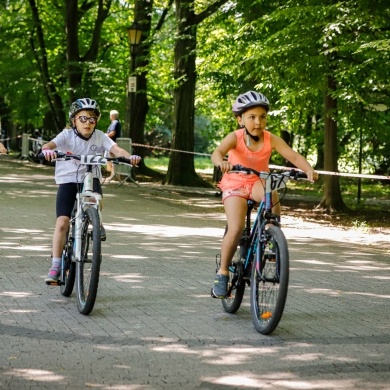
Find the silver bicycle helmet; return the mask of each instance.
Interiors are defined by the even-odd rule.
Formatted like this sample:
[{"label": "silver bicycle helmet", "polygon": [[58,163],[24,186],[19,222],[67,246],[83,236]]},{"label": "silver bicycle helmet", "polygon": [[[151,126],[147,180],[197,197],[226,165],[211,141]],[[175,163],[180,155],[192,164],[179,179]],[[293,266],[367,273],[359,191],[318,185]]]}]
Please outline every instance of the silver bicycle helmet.
[{"label": "silver bicycle helmet", "polygon": [[71,105],[69,111],[69,120],[72,126],[72,120],[78,112],[82,111],[83,110],[89,110],[94,111],[97,116],[99,121],[101,114],[100,109],[96,101],[92,99],[88,98],[81,98],[83,99],[78,99],[74,102]]},{"label": "silver bicycle helmet", "polygon": [[248,109],[252,107],[261,106],[265,108],[268,113],[269,109],[269,102],[267,98],[263,94],[253,91],[249,91],[245,93],[238,96],[232,107],[232,110],[235,116],[238,116]]}]

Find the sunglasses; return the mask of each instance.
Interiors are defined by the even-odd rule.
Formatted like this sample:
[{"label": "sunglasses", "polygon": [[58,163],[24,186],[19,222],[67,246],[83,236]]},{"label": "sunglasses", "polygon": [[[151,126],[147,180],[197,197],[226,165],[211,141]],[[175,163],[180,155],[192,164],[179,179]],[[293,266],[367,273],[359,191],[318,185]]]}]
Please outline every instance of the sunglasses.
[{"label": "sunglasses", "polygon": [[94,117],[81,116],[77,116],[79,117],[76,117],[77,120],[78,118],[81,123],[86,123],[88,120],[90,124],[96,124],[98,118]]}]

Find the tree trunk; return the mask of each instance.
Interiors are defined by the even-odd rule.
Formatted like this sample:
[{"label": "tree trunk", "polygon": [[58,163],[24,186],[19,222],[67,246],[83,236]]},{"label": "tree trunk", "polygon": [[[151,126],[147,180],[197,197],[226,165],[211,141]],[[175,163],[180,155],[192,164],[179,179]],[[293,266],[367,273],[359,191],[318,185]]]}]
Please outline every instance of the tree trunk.
[{"label": "tree trunk", "polygon": [[[338,163],[337,120],[337,100],[332,97],[332,93],[335,89],[336,85],[334,78],[330,75],[327,80],[327,90],[325,96],[325,122],[324,155],[324,167],[325,171],[338,172]],[[346,207],[342,199],[339,181],[339,176],[325,175],[324,180],[324,195],[319,205],[320,208],[324,208],[331,212],[339,212],[344,211]]]},{"label": "tree trunk", "polygon": [[324,133],[324,129],[318,125],[319,121],[321,117],[320,115],[316,115],[315,117],[316,123],[314,130],[316,134],[316,139],[317,159],[315,167],[315,169],[319,170],[323,170],[324,168],[324,139],[323,135]]},{"label": "tree trunk", "polygon": [[171,152],[166,180],[166,184],[190,186],[203,186],[208,185],[195,173],[193,150],[194,152],[194,120],[195,110],[194,105],[195,97],[196,75],[196,40],[197,28],[196,21],[193,9],[194,5],[194,0],[176,0],[176,18],[178,26],[178,36],[176,40],[174,54],[174,77],[176,82],[176,86],[174,92],[174,125],[172,139],[172,148],[181,152]]},{"label": "tree trunk", "polygon": [[61,131],[65,125],[65,116],[62,101],[51,78],[49,71],[49,66],[47,60],[47,56],[46,45],[43,32],[42,25],[37,6],[35,0],[29,0],[34,22],[34,27],[38,43],[38,47],[36,47],[33,37],[30,37],[30,44],[38,65],[38,69],[40,74],[45,95],[53,118],[53,122],[57,132]]},{"label": "tree trunk", "polygon": [[78,4],[78,0],[70,0],[66,2],[66,15],[65,19],[66,27],[66,40],[67,74],[69,86],[69,98],[71,102],[75,101],[76,99],[85,96],[80,96],[82,79],[82,70],[80,62],[79,53],[78,28],[79,23]]},{"label": "tree trunk", "polygon": [[79,21],[83,14],[88,12],[97,5],[93,2],[85,3],[80,8],[77,0],[68,0],[66,3],[66,15],[65,19],[66,31],[66,36],[67,70],[67,74],[69,85],[70,102],[78,98],[85,97],[90,97],[90,80],[91,75],[88,69],[84,69],[86,63],[96,61],[98,56],[99,48],[99,44],[101,37],[102,26],[109,15],[109,11],[111,6],[111,1],[99,1],[98,4],[97,14],[94,25],[89,47],[84,56],[80,56],[79,45]]},{"label": "tree trunk", "polygon": [[[137,0],[135,2],[134,20],[143,30],[141,40],[133,59],[135,62],[132,66],[134,70],[134,74],[130,74],[137,77],[137,88],[136,92],[130,92],[127,87],[126,110],[123,137],[130,137],[133,143],[144,145],[144,136],[146,117],[149,108],[147,96],[147,69],[150,58],[150,41],[149,39],[151,31],[151,16],[153,13],[153,1]],[[133,147],[133,153],[143,157],[136,172],[138,173],[154,176],[158,173],[145,166],[144,158],[147,154],[147,150],[143,147]],[[143,69],[141,73],[136,72],[138,68]]]},{"label": "tree trunk", "polygon": [[173,149],[180,150],[171,152],[166,181],[167,184],[190,186],[203,186],[210,187],[211,185],[202,179],[196,174],[194,164],[194,130],[196,73],[196,64],[197,26],[206,18],[218,10],[223,5],[229,0],[217,0],[213,3],[209,3],[205,9],[198,14],[194,14],[194,0],[175,0],[176,7],[177,35],[174,53],[174,77],[176,84],[174,92],[174,124],[172,140],[172,145]]}]

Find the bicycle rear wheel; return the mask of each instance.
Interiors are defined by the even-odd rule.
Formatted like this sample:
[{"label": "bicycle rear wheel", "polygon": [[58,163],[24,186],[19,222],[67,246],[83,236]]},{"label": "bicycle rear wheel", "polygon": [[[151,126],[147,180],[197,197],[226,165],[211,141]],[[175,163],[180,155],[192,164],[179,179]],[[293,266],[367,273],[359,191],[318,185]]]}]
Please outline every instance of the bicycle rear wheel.
[{"label": "bicycle rear wheel", "polygon": [[83,314],[88,315],[92,310],[96,300],[99,278],[101,259],[101,242],[100,219],[97,210],[93,207],[89,207],[85,210],[84,219],[82,223],[81,238],[81,257],[77,262],[77,270],[76,274],[77,286],[77,303],[79,312]]},{"label": "bicycle rear wheel", "polygon": [[238,247],[234,256],[232,265],[229,268],[228,295],[222,300],[222,304],[225,311],[229,313],[235,313],[239,308],[242,302],[245,290],[245,282],[243,279],[243,262],[241,258],[240,247]]},{"label": "bicycle rear wheel", "polygon": [[254,260],[253,262],[251,280],[251,310],[253,322],[256,330],[260,333],[266,335],[272,333],[279,323],[283,313],[287,296],[289,277],[289,257],[287,241],[283,233],[279,227],[275,226],[271,226],[266,231],[266,241],[260,265]]},{"label": "bicycle rear wheel", "polygon": [[63,250],[61,263],[62,263],[60,292],[64,296],[69,297],[73,291],[75,280],[76,266],[75,262],[72,262],[73,244],[73,239],[69,235],[69,230],[66,237],[66,242]]}]

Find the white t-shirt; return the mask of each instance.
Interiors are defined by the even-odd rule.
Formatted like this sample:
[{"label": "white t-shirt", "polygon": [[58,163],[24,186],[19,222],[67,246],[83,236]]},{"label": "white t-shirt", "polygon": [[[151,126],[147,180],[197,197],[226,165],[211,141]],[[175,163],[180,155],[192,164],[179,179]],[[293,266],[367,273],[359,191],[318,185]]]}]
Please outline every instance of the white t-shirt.
[{"label": "white t-shirt", "polygon": [[[100,153],[103,155],[105,151],[109,151],[115,143],[101,131],[96,129],[89,140],[84,140],[75,134],[74,129],[65,129],[52,140],[56,145],[56,150],[61,152],[82,155],[90,155]],[[57,184],[72,183],[78,183],[82,182],[88,167],[80,165],[80,162],[74,159],[66,161],[57,161],[55,169],[55,180]],[[93,177],[101,179],[101,170],[99,166],[93,168]]]}]

